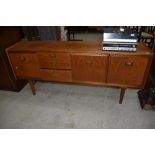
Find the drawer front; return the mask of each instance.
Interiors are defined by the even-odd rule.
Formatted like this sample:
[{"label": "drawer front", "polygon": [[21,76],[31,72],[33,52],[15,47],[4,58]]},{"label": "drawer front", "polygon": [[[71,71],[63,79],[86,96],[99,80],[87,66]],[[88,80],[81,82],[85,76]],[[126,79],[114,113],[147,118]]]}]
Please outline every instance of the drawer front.
[{"label": "drawer front", "polygon": [[108,83],[119,84],[127,85],[132,86],[141,86],[143,83],[144,78],[146,69],[149,61],[148,57],[140,56],[110,56],[109,62],[108,79]]},{"label": "drawer front", "polygon": [[86,82],[98,82],[105,83],[106,81],[107,67],[107,63],[108,57],[109,56],[101,54],[103,55],[98,54],[90,55],[89,54],[83,55],[81,54],[75,55],[73,53],[72,58],[72,73],[73,81]]},{"label": "drawer front", "polygon": [[71,82],[72,80],[71,71],[57,70],[44,69],[40,69],[41,77],[41,79],[47,81],[45,80],[50,81],[54,81],[67,82]]},{"label": "drawer front", "polygon": [[51,69],[71,69],[71,62],[70,53],[60,53],[48,52],[42,53],[44,52],[38,52],[38,57],[40,68]]},{"label": "drawer front", "polygon": [[11,62],[13,68],[14,74],[15,72],[16,77],[23,78],[39,78],[40,76],[39,68],[39,64],[35,53],[9,53],[9,58]]}]

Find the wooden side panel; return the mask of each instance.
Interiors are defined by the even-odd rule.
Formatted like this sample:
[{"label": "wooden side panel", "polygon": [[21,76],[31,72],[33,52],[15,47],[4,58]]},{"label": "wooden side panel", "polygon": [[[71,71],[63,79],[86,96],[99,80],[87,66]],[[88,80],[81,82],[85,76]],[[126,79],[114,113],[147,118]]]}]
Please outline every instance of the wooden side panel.
[{"label": "wooden side panel", "polygon": [[105,83],[106,81],[107,67],[107,63],[108,59],[106,58],[109,56],[105,55],[97,54],[93,55],[85,54],[87,55],[79,54],[73,54],[72,57],[72,75],[73,81],[89,82],[101,82]]},{"label": "wooden side panel", "polygon": [[111,57],[110,55],[109,64],[108,79],[108,83],[116,84],[120,85],[119,84],[135,86],[141,86],[143,83],[143,79],[144,81],[145,74],[147,67],[149,59],[148,57],[140,56],[124,56],[112,55]]},{"label": "wooden side panel", "polygon": [[40,77],[39,66],[37,58],[35,54],[36,53],[9,53],[9,57],[12,64],[13,69],[16,77],[23,78],[38,78]]}]

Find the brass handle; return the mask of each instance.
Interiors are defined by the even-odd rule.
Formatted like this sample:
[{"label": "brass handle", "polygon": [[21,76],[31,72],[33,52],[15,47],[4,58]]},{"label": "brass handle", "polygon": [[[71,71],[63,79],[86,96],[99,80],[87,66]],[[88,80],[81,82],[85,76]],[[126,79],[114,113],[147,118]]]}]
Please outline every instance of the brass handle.
[{"label": "brass handle", "polygon": [[85,64],[92,64],[92,61],[90,60],[85,60]]},{"label": "brass handle", "polygon": [[26,58],[24,57],[19,58],[22,60],[20,61],[26,61]]},{"label": "brass handle", "polygon": [[128,66],[133,66],[133,62],[125,62],[125,65]]},{"label": "brass handle", "polygon": [[18,67],[18,66],[16,66],[15,68],[17,71]]},{"label": "brass handle", "polygon": [[50,57],[51,57],[55,58],[56,56],[56,54],[52,53],[50,53]]}]

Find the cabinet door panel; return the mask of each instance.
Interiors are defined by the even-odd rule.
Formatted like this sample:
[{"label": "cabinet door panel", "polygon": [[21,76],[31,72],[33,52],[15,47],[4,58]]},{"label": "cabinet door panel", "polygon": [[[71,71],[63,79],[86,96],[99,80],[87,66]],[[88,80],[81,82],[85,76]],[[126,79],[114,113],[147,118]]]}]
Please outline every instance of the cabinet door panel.
[{"label": "cabinet door panel", "polygon": [[106,82],[107,64],[107,55],[98,55],[100,54],[92,55],[84,55],[81,54],[77,55],[72,55],[72,75],[73,81],[88,82]]},{"label": "cabinet door panel", "polygon": [[109,63],[108,79],[108,83],[119,84],[127,85],[132,86],[139,86],[143,84],[143,81],[146,69],[148,63],[148,59],[147,57],[139,56],[110,56]]},{"label": "cabinet door panel", "polygon": [[39,71],[39,66],[38,61],[35,54],[33,53],[10,53],[9,56],[14,72],[16,76],[17,77],[21,77],[21,78],[23,77],[38,78],[40,74]]}]

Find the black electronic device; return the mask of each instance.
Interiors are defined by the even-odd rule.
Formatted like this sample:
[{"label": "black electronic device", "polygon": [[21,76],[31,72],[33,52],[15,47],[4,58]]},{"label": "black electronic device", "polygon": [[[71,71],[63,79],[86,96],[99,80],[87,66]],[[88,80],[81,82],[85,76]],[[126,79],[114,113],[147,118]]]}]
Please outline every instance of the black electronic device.
[{"label": "black electronic device", "polygon": [[112,51],[110,50],[123,51],[136,51],[137,47],[137,34],[135,30],[130,30],[122,28],[106,28],[104,29],[103,38],[103,50],[108,50]]}]

